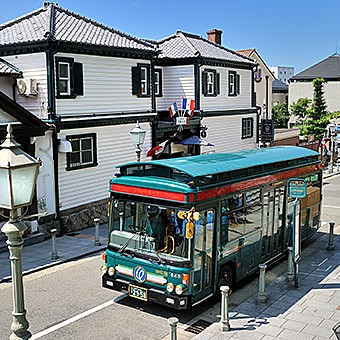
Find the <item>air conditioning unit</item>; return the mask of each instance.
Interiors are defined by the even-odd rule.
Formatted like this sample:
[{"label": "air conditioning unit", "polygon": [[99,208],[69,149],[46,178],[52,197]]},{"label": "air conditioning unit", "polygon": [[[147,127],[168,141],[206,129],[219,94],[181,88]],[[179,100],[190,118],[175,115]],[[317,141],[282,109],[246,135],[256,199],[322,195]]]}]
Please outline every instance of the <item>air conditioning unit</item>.
[{"label": "air conditioning unit", "polygon": [[25,78],[21,79],[18,79],[17,82],[17,86],[19,94],[26,96],[33,96],[33,97],[38,95],[38,83],[36,79],[30,78]]}]

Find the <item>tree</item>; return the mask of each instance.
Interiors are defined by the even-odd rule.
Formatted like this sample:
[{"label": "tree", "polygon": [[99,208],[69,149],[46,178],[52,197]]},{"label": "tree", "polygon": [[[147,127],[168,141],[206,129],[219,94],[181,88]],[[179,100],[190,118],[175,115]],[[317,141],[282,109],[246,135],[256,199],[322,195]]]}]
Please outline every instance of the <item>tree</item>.
[{"label": "tree", "polygon": [[290,115],[288,109],[288,104],[286,103],[280,103],[282,104],[278,104],[272,107],[272,117],[274,121],[274,126],[277,128],[285,128],[287,127],[287,123],[290,117]]},{"label": "tree", "polygon": [[304,120],[307,114],[311,107],[312,100],[308,98],[300,98],[296,101],[298,102],[293,102],[290,107],[291,114],[298,117],[302,120]]},{"label": "tree", "polygon": [[326,102],[324,98],[324,91],[323,86],[326,81],[322,78],[315,78],[312,83],[314,90],[312,104],[310,109],[307,109],[304,124],[300,128],[300,133],[304,136],[314,135],[315,139],[320,142],[323,137],[326,128],[329,123],[330,116],[327,111],[327,107]]}]

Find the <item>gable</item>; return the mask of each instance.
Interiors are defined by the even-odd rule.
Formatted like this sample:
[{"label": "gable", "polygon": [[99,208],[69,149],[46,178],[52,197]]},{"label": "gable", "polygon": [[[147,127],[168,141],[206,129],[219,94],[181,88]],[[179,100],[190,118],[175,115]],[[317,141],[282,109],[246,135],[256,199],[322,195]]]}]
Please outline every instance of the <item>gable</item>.
[{"label": "gable", "polygon": [[7,124],[9,123],[13,124],[13,130],[22,137],[26,137],[43,136],[48,129],[50,127],[33,114],[17,103],[0,91],[0,139],[5,138],[7,131]]}]

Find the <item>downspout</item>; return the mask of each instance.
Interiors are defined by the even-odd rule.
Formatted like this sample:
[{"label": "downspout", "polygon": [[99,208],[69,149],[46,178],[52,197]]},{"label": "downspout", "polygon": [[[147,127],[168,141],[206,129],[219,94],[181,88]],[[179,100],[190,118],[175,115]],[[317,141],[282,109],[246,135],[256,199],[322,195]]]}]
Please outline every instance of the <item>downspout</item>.
[{"label": "downspout", "polygon": [[265,76],[266,84],[266,99],[265,97],[266,103],[266,118],[267,120],[269,116],[268,109],[269,109],[268,105],[269,87],[269,76],[267,75]]},{"label": "downspout", "polygon": [[[54,57],[57,51],[57,45],[50,43],[49,42],[48,49],[46,52],[47,72],[48,101],[48,120],[54,127],[52,134],[52,146],[53,150],[52,153],[53,157],[54,179],[55,204],[56,214],[55,219],[61,222],[60,215],[59,190],[58,160],[58,133],[60,130],[60,121],[57,117],[56,112],[55,87]],[[64,231],[61,224],[60,234],[62,235]]]},{"label": "downspout", "polygon": [[[200,68],[202,64],[202,62],[201,58],[197,58],[194,64],[194,79],[195,99],[195,110],[199,110],[200,112],[199,134],[198,138],[199,136],[200,138],[201,120],[203,119],[200,108],[200,95],[201,91],[200,82]],[[200,146],[196,146],[195,154],[200,154]]]}]

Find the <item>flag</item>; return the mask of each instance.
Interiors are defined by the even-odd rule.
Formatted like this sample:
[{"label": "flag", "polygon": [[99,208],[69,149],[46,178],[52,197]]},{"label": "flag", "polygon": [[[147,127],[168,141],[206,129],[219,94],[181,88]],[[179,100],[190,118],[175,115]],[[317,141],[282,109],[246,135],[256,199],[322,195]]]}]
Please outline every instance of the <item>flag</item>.
[{"label": "flag", "polygon": [[174,103],[169,107],[170,115],[171,119],[178,111],[177,104],[176,102],[172,102]]},{"label": "flag", "polygon": [[189,111],[189,114],[192,115],[193,115],[194,110],[195,106],[195,100],[191,99],[183,98],[182,101],[182,109],[185,110]]},{"label": "flag", "polygon": [[152,148],[148,151],[146,156],[149,157],[151,157],[159,154],[163,152],[166,147],[171,141],[169,138],[168,140],[167,140]]}]

